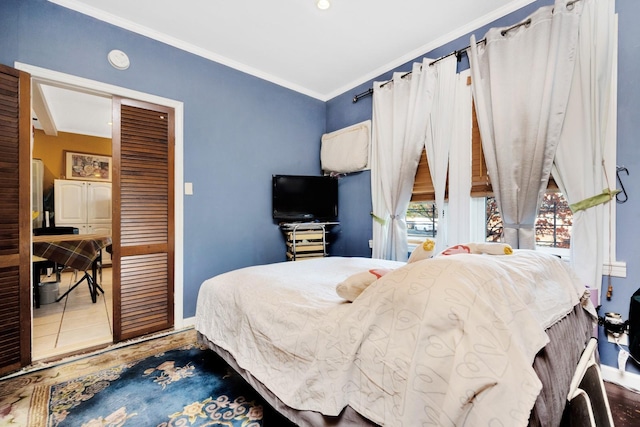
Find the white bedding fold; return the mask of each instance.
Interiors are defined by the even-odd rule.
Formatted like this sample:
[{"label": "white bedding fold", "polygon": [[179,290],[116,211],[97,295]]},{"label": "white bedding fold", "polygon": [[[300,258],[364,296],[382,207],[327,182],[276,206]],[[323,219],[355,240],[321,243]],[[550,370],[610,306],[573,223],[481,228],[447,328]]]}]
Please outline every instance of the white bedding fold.
[{"label": "white bedding fold", "polygon": [[[418,425],[525,425],[541,385],[532,368],[534,356],[549,340],[543,330],[570,312],[585,290],[563,262],[554,257],[533,251],[517,251],[512,255],[498,256],[465,254],[438,257],[410,264],[371,259],[335,257],[246,268],[227,273],[205,281],[201,288],[196,312],[196,329],[213,342],[231,353],[239,363],[290,407],[335,415],[348,405],[378,424],[411,426]],[[335,292],[335,286],[350,275],[375,267],[395,269],[372,284],[352,303],[345,303]]]}]

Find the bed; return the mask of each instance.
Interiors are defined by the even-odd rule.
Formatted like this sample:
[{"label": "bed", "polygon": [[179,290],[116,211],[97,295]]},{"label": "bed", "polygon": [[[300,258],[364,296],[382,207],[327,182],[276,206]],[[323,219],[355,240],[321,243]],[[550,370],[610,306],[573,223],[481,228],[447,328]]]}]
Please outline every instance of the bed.
[{"label": "bed", "polygon": [[[586,342],[592,334],[594,312],[584,288],[563,261],[538,251],[516,251],[510,255],[454,254],[409,263],[363,258],[332,257],[249,267],[225,273],[205,281],[199,290],[195,325],[199,341],[213,349],[237,370],[270,404],[298,425],[387,425],[391,426],[444,425],[559,425],[573,373]],[[338,295],[335,286],[372,269],[387,272],[368,286],[350,303]]]}]

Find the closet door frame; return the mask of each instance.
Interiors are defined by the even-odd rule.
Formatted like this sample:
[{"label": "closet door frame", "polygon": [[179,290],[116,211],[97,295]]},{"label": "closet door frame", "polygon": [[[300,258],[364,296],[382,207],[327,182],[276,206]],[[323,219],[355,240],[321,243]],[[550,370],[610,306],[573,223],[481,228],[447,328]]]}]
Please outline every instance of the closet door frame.
[{"label": "closet door frame", "polygon": [[183,272],[184,268],[183,257],[183,230],[184,224],[183,215],[184,197],[183,140],[184,106],[182,102],[125,88],[46,69],[28,64],[16,62],[14,68],[30,73],[32,82],[36,82],[83,91],[97,95],[118,96],[124,98],[133,99],[168,107],[174,110],[174,132],[175,137],[174,162],[174,288],[173,308],[174,318],[174,329],[180,329],[187,326],[192,322],[183,318]]}]

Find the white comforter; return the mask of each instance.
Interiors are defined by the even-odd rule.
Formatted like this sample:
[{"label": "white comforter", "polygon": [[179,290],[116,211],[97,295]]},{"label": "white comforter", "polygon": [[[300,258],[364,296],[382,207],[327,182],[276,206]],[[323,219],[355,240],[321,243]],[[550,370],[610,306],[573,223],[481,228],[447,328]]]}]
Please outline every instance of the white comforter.
[{"label": "white comforter", "polygon": [[[337,415],[347,404],[377,424],[403,426],[509,426],[526,425],[541,384],[532,367],[534,356],[549,341],[544,330],[569,312],[579,301],[585,289],[563,263],[555,257],[532,251],[517,251],[512,255],[497,256],[462,254],[438,257],[410,264],[360,258],[332,258],[257,266],[229,272],[205,281],[200,290],[196,315],[196,328],[210,340],[232,354],[240,366],[249,371],[285,403],[293,408],[318,411],[327,415]],[[395,269],[372,284],[352,303],[343,302],[335,292],[335,285],[350,275],[377,267]]]}]

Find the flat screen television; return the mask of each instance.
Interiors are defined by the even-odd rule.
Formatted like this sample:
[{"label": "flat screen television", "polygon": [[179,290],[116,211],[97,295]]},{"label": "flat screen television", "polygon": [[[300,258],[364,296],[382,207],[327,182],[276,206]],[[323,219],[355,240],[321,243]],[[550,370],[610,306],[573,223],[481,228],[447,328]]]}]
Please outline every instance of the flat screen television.
[{"label": "flat screen television", "polygon": [[336,221],[338,217],[338,179],[327,176],[281,175],[272,175],[272,198],[273,218],[281,222],[310,222],[314,221],[327,222]]}]

